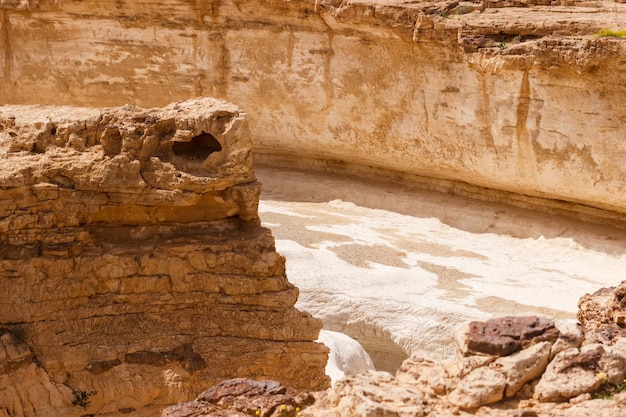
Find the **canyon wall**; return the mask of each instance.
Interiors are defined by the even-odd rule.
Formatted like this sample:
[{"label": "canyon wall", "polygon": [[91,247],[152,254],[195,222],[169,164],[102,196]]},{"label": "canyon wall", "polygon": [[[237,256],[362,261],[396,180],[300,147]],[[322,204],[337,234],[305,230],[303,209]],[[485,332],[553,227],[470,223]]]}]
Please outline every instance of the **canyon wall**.
[{"label": "canyon wall", "polygon": [[88,105],[92,106],[134,104],[152,107],[181,99],[205,95],[225,98],[242,106],[249,115],[258,162],[349,171],[399,180],[404,174],[422,185],[581,217],[585,219],[623,224],[626,204],[624,197],[626,146],[623,140],[626,109],[621,103],[626,91],[625,42],[618,38],[594,36],[600,29],[620,29],[626,12],[626,5],[610,2],[457,2],[285,0],[254,1],[218,0],[3,0],[0,4],[0,102]]},{"label": "canyon wall", "polygon": [[324,389],[329,382],[324,372],[328,349],[315,342],[322,322],[293,308],[299,292],[285,277],[285,259],[276,252],[270,231],[260,226],[257,211],[260,188],[251,166],[251,145],[244,113],[236,106],[206,97],[150,110],[129,106],[107,109],[10,105],[0,106],[0,384],[0,416],[158,415],[165,405],[193,398],[205,387],[231,377],[271,378],[302,388]]}]

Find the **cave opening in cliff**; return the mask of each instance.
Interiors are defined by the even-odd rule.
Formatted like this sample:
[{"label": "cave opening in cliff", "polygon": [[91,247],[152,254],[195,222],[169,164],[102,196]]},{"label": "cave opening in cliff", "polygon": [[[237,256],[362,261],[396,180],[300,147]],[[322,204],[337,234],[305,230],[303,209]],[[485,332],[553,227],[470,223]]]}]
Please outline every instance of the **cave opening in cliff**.
[{"label": "cave opening in cliff", "polygon": [[222,147],[218,140],[212,135],[209,133],[203,132],[199,135],[195,136],[188,142],[173,142],[172,149],[173,153],[177,156],[186,158],[192,160],[204,160],[212,153],[221,151]]}]

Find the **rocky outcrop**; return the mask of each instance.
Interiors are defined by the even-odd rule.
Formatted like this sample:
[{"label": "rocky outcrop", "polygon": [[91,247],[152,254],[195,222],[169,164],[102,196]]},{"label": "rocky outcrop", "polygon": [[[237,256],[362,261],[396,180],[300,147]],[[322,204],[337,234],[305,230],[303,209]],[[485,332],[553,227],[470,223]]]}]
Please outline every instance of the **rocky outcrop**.
[{"label": "rocky outcrop", "polygon": [[103,106],[130,103],[146,106],[160,106],[183,98],[212,95],[237,103],[249,113],[259,161],[356,173],[365,176],[406,181],[421,186],[624,226],[625,217],[623,159],[626,152],[623,141],[624,106],[618,105],[626,93],[624,54],[625,43],[619,37],[599,36],[602,30],[622,30],[626,5],[614,2],[552,1],[484,1],[480,2],[379,0],[358,1],[304,0],[293,1],[129,0],[111,5],[111,1],[4,0],[0,6],[0,102]]},{"label": "rocky outcrop", "polygon": [[[299,416],[316,417],[332,416],[359,417],[390,416],[406,417],[427,416],[446,416],[577,417],[598,414],[614,417],[623,416],[626,405],[626,337],[619,336],[604,344],[583,339],[589,323],[583,323],[579,326],[563,326],[558,330],[551,319],[535,317],[505,317],[482,322],[473,322],[459,328],[456,335],[457,357],[455,361],[436,361],[426,355],[415,355],[405,361],[395,377],[385,372],[372,371],[344,377],[329,391],[316,394],[316,403],[300,411]],[[592,317],[621,317],[615,309],[620,309],[623,291],[626,287],[626,281],[617,288],[608,288],[582,298],[579,316]],[[609,299],[613,310],[598,310],[597,306]],[[167,417],[183,417],[191,414],[178,413],[173,406]],[[517,350],[507,352],[512,341],[521,341]],[[476,349],[475,340],[481,340],[481,349]],[[226,416],[240,416],[226,411]],[[193,406],[201,407],[197,400]],[[253,410],[246,415],[255,415]]]},{"label": "rocky outcrop", "polygon": [[[579,328],[565,327],[559,332],[550,319],[533,317],[507,317],[481,322],[473,322],[459,328],[456,335],[457,357],[455,362],[438,362],[426,357],[415,356],[405,361],[395,378],[390,375],[382,379],[374,374],[346,378],[316,404],[305,411],[303,415],[317,416],[334,415],[359,416],[392,415],[422,415],[426,416],[463,415],[487,416],[507,414],[513,416],[584,416],[591,410],[601,410],[603,415],[620,416],[626,404],[626,337],[618,336],[599,344],[594,336],[589,340],[584,338],[592,327],[596,330],[624,326],[616,322],[620,316],[622,295],[626,286],[625,282],[617,288],[607,288],[581,298],[579,316],[585,318]],[[410,405],[416,405],[420,410],[406,413],[402,410]],[[391,395],[400,389],[418,394]],[[370,405],[366,408],[355,405],[364,403],[366,397]],[[374,410],[386,410],[381,414],[376,414]],[[591,323],[592,317],[600,319]]]},{"label": "rocky outcrop", "polygon": [[169,407],[163,411],[162,417],[192,417],[196,416],[233,417],[255,416],[264,417],[296,417],[301,409],[313,403],[314,399],[309,392],[297,392],[291,388],[287,388],[275,381],[256,381],[245,379],[232,379],[224,382],[203,392],[195,401],[184,403]]},{"label": "rocky outcrop", "polygon": [[0,415],[31,416],[115,415],[136,412],[140,415],[159,414],[163,406],[195,398],[201,388],[235,376],[274,379],[298,388],[322,389],[330,383],[324,373],[328,349],[315,342],[322,323],[293,307],[299,292],[286,278],[284,259],[276,252],[270,231],[260,226],[257,209],[260,187],[251,168],[249,135],[244,113],[235,106],[212,99],[199,99],[150,110],[130,106],[103,109],[35,106],[0,106],[0,278],[0,331],[3,347],[0,351]]}]

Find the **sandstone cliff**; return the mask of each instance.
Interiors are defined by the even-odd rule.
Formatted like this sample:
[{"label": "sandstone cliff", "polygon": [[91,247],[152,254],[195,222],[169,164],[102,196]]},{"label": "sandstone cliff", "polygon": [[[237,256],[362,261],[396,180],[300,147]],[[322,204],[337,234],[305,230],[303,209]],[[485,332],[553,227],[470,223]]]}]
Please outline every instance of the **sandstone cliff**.
[{"label": "sandstone cliff", "polygon": [[413,181],[425,186],[604,222],[623,223],[626,206],[624,199],[624,107],[620,104],[626,92],[624,52],[626,45],[621,38],[595,36],[602,29],[623,29],[626,5],[614,2],[552,1],[417,2],[397,0],[300,0],[296,1],[132,0],[117,1],[3,0],[0,7],[0,102],[88,105],[92,106],[132,104],[154,106],[189,97],[210,95],[228,99],[246,108],[253,126],[252,135],[259,161],[337,170]]},{"label": "sandstone cliff", "polygon": [[286,278],[284,259],[276,252],[270,231],[260,226],[257,209],[260,187],[251,168],[249,136],[245,116],[236,106],[206,98],[149,110],[129,106],[105,109],[34,106],[0,106],[0,342],[0,416],[146,415],[159,414],[162,406],[193,398],[203,387],[234,376],[272,378],[299,387],[322,389],[329,383],[323,372],[328,349],[315,342],[322,323],[293,307],[299,292]]}]

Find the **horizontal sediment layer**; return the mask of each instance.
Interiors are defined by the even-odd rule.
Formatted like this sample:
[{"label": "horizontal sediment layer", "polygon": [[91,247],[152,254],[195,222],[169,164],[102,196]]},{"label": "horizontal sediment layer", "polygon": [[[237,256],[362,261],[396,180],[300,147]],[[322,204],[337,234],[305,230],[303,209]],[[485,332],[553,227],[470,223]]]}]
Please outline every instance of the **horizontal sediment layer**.
[{"label": "horizontal sediment layer", "polygon": [[128,102],[150,107],[189,97],[212,95],[240,104],[249,115],[252,141],[258,153],[306,156],[466,184],[511,194],[511,201],[538,198],[537,204],[572,205],[563,211],[587,217],[588,207],[599,209],[596,216],[612,223],[615,213],[625,213],[624,191],[624,107],[619,105],[626,92],[624,52],[626,45],[619,36],[626,5],[612,2],[486,1],[482,2],[346,1],[172,1],[126,1],[123,7],[111,7],[109,1],[60,2],[43,0],[34,2],[8,2],[0,10],[0,42],[5,48],[0,60],[0,102],[93,105],[120,105]]}]

